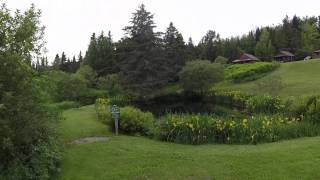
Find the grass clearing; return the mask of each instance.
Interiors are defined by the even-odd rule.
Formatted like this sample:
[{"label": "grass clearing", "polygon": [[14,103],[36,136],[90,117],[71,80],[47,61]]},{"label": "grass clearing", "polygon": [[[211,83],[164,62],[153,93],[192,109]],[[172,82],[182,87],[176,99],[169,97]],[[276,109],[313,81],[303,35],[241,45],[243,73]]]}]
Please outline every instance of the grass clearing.
[{"label": "grass clearing", "polygon": [[[86,180],[109,179],[178,179],[291,179],[320,179],[320,137],[299,139],[275,143],[255,145],[200,145],[196,146],[168,143],[141,137],[120,136],[112,137],[109,141],[87,144],[71,145],[67,145],[62,166],[62,172],[61,179],[66,180]],[[96,120],[95,114],[93,106],[88,106],[78,109],[72,109],[64,112],[65,119],[62,123],[62,127],[61,131],[64,138],[70,140],[91,135],[95,136],[106,135],[112,135],[107,130],[106,126]]]}]

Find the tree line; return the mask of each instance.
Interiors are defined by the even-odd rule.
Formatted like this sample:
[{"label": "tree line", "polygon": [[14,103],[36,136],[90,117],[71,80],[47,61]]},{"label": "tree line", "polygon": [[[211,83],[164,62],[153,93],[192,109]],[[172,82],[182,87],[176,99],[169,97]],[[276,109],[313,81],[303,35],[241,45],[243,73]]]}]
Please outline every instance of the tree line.
[{"label": "tree line", "polygon": [[153,20],[153,14],[147,10],[143,4],[134,12],[128,26],[124,27],[125,36],[117,42],[113,41],[111,33],[106,34],[102,33],[98,35],[92,33],[89,46],[83,58],[81,52],[78,58],[73,57],[72,60],[66,58],[63,52],[61,56],[57,55],[53,62],[53,68],[62,70],[68,72],[76,72],[81,64],[88,65],[96,71],[99,77],[111,74],[119,74],[122,78],[122,84],[133,93],[142,94],[149,93],[170,82],[176,82],[178,79],[178,73],[186,63],[186,62],[199,59],[214,62],[224,56],[229,63],[239,57],[242,52],[253,54],[265,61],[271,61],[276,54],[281,50],[286,50],[295,54],[297,59],[302,59],[310,54],[315,50],[320,47],[320,17],[305,17],[301,18],[296,16],[290,18],[286,15],[281,24],[275,26],[259,27],[242,36],[227,38],[221,38],[219,33],[210,29],[196,45],[190,37],[186,43],[182,35],[172,22],[169,25],[165,32],[155,32],[156,23]]}]

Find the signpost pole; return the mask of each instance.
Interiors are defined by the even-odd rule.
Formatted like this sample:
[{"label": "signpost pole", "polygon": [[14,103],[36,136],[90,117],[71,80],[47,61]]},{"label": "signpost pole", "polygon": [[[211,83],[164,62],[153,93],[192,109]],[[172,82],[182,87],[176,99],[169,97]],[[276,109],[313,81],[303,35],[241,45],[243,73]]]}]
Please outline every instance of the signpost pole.
[{"label": "signpost pole", "polygon": [[112,117],[114,118],[115,128],[115,133],[117,137],[119,130],[119,123],[120,113],[120,109],[117,105],[113,105],[111,108]]}]

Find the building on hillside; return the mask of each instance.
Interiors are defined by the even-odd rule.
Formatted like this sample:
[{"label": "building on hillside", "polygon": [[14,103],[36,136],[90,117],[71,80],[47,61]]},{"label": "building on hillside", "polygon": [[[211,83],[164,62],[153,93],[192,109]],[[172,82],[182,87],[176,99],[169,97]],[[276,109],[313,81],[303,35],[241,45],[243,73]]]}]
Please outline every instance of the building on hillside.
[{"label": "building on hillside", "polygon": [[285,62],[294,61],[295,57],[295,55],[288,51],[280,51],[279,54],[278,53],[275,57],[274,55],[274,60],[281,62]]},{"label": "building on hillside", "polygon": [[314,51],[312,54],[312,59],[315,59],[320,58],[320,50],[316,50],[318,51]]},{"label": "building on hillside", "polygon": [[253,55],[246,53],[242,53],[244,54],[241,54],[239,59],[232,61],[232,63],[237,64],[253,63],[260,61],[258,58]]}]

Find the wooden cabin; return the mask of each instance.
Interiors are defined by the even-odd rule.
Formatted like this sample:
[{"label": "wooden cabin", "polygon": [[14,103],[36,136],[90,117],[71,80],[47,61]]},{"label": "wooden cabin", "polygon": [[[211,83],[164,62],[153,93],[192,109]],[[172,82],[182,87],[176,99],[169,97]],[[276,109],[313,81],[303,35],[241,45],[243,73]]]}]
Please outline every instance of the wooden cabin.
[{"label": "wooden cabin", "polygon": [[315,59],[320,58],[320,50],[316,50],[318,51],[314,51],[312,54],[312,59]]},{"label": "wooden cabin", "polygon": [[241,54],[239,59],[232,61],[233,64],[243,64],[250,63],[254,63],[259,61],[259,59],[253,55],[246,53],[242,53],[244,54]]},{"label": "wooden cabin", "polygon": [[287,62],[294,61],[295,57],[295,55],[288,51],[280,51],[279,54],[278,53],[275,57],[274,55],[274,60],[281,62]]}]

